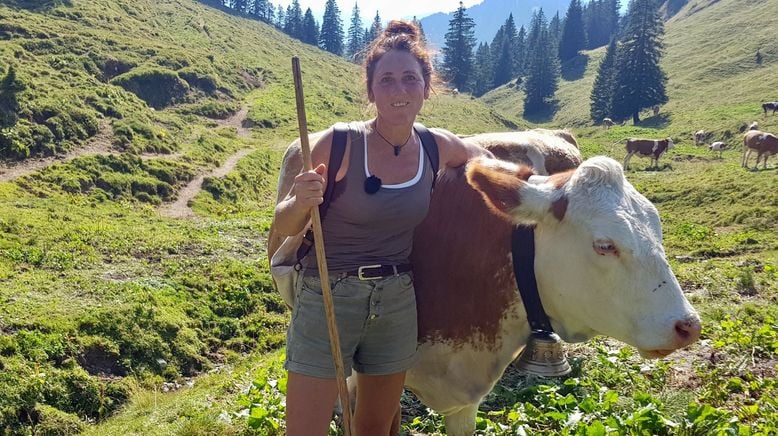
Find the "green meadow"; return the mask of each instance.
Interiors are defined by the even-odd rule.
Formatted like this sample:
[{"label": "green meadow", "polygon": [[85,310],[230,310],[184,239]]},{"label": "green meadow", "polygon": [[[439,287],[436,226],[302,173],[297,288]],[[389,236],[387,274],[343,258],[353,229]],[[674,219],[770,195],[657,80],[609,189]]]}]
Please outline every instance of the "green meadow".
[{"label": "green meadow", "polygon": [[[283,350],[289,313],[272,287],[265,248],[283,150],[298,135],[290,59],[297,54],[302,65],[309,130],[321,130],[336,121],[370,118],[360,67],[295,40],[264,24],[225,13],[192,0],[6,0],[0,3],[0,80],[13,69],[24,89],[14,94],[19,122],[0,132],[0,426],[4,434],[283,434]],[[567,380],[530,380],[509,369],[479,412],[478,434],[772,434],[778,426],[778,171],[778,158],[771,157],[766,171],[741,168],[742,131],[754,120],[762,130],[778,133],[778,115],[762,115],[761,102],[778,100],[778,41],[774,33],[778,0],[691,0],[666,22],[664,69],[668,75],[668,101],[656,116],[646,110],[639,125],[595,126],[588,118],[591,87],[604,48],[583,53],[564,68],[556,112],[523,119],[521,90],[513,83],[476,98],[439,89],[427,103],[419,121],[463,134],[541,127],[570,127],[585,157],[602,154],[623,160],[625,137],[672,138],[677,145],[655,167],[635,156],[626,177],[660,209],[669,262],[703,321],[702,341],[661,361],[642,361],[631,347],[603,338],[568,348],[574,372]],[[442,418],[405,396],[403,434],[442,433]],[[165,212],[199,176],[203,185],[184,206],[191,217],[178,219]],[[692,132],[708,131],[707,143],[724,140],[729,146],[721,156],[693,143]],[[250,151],[224,176],[211,174],[243,149]],[[43,159],[45,166],[4,178],[4,171],[19,170]]]}]

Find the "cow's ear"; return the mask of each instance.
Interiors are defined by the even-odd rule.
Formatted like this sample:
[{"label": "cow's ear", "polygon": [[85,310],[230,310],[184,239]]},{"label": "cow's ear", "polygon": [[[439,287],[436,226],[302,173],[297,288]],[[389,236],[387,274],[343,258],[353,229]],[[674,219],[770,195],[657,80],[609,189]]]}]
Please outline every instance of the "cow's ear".
[{"label": "cow's ear", "polygon": [[490,208],[514,223],[532,223],[536,222],[549,212],[552,199],[553,185],[547,182],[538,184],[526,182],[532,174],[531,168],[524,166],[519,166],[500,160],[485,158],[481,158],[471,161],[468,165],[466,171],[468,183],[482,195],[486,203]]}]

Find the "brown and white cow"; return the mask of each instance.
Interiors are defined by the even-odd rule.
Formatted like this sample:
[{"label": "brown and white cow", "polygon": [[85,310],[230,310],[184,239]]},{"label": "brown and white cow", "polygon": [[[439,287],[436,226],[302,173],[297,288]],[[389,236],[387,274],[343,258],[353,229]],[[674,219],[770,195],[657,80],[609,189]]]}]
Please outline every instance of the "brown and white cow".
[{"label": "brown and white cow", "polygon": [[650,157],[651,159],[652,166],[658,168],[658,159],[669,149],[673,148],[674,145],[672,139],[668,137],[660,140],[636,138],[628,138],[626,144],[626,151],[627,153],[624,160],[624,169],[629,169],[629,159],[635,154],[645,157]]},{"label": "brown and white cow", "polygon": [[744,136],[744,145],[743,156],[741,166],[747,168],[748,166],[748,160],[752,151],[756,151],[757,155],[754,169],[758,169],[758,164],[761,158],[764,156],[763,169],[766,169],[767,161],[768,157],[774,154],[778,153],[778,139],[775,135],[757,130],[750,130]]},{"label": "brown and white cow", "polygon": [[419,328],[419,350],[417,362],[407,375],[406,386],[429,407],[444,415],[448,435],[469,435],[474,432],[477,407],[525,346],[530,332],[513,273],[510,238],[514,223],[535,224],[535,268],[540,296],[555,331],[567,342],[582,342],[596,335],[607,335],[637,347],[643,357],[660,358],[695,341],[700,335],[700,319],[685,297],[665,258],[658,214],[652,204],[628,183],[618,162],[600,156],[581,163],[570,142],[556,142],[566,135],[535,131],[504,135],[502,143],[495,140],[504,134],[477,135],[466,139],[480,144],[480,137],[491,139],[487,147],[501,159],[532,160],[531,142],[546,136],[546,145],[557,144],[569,158],[556,161],[550,154],[543,157],[549,176],[534,176],[530,167],[496,159],[483,159],[471,162],[466,168],[444,169],[438,178],[427,218],[416,230],[412,258],[417,296]]}]

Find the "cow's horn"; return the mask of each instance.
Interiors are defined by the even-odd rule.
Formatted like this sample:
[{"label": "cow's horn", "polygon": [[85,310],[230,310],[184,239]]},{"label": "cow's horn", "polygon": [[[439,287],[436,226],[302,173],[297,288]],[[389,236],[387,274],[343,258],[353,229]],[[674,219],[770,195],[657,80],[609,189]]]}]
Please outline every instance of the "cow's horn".
[{"label": "cow's horn", "polygon": [[557,334],[551,331],[537,330],[533,330],[526,347],[514,365],[519,371],[529,374],[546,377],[553,377],[565,375],[569,373],[571,369],[561,345],[561,340]]}]

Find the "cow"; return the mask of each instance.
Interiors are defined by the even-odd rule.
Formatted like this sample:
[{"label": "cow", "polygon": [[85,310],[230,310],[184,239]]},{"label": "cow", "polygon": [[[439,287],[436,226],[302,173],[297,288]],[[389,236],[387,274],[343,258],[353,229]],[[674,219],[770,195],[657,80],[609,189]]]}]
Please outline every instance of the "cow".
[{"label": "cow", "polygon": [[748,129],[749,130],[757,130],[759,129],[759,125],[757,121],[753,121],[753,122],[749,124]]},{"label": "cow", "polygon": [[[510,134],[483,134],[469,137],[465,140],[486,146],[498,159],[478,159],[464,167],[441,169],[433,194],[428,215],[416,230],[412,254],[419,323],[419,344],[417,361],[407,374],[405,386],[425,404],[443,415],[448,435],[473,435],[478,405],[526,345],[531,332],[513,273],[510,238],[515,223],[535,224],[535,269],[539,293],[554,330],[567,342],[581,342],[597,335],[606,335],[633,345],[645,358],[660,358],[699,339],[701,325],[699,317],[689,304],[669,266],[661,244],[662,238],[658,211],[628,183],[618,162],[601,156],[582,163],[575,145],[563,139],[569,134],[533,131]],[[279,187],[285,195],[299,169],[299,148],[290,147],[285,158]],[[557,144],[562,150],[542,157],[546,167],[533,169],[550,176],[533,175],[533,170],[525,162],[531,159],[532,142],[545,136],[547,153]],[[270,237],[268,242],[271,254],[279,244]],[[602,316],[602,307],[609,307],[609,316]]]},{"label": "cow", "polygon": [[776,111],[778,111],[778,102],[766,102],[762,104],[762,108],[766,117],[768,110],[772,110],[772,114],[775,114]]},{"label": "cow", "polygon": [[704,143],[706,138],[707,134],[708,133],[703,130],[698,130],[693,134],[695,145],[700,145]]},{"label": "cow", "polygon": [[660,106],[658,105],[653,105],[652,108],[653,116],[657,116],[658,115],[660,110]]},{"label": "cow", "polygon": [[607,117],[602,119],[602,123],[605,127],[607,130],[615,124],[613,120],[611,118]]},{"label": "cow", "polygon": [[637,154],[644,157],[651,157],[651,161],[654,167],[658,168],[658,159],[669,149],[673,148],[674,144],[670,137],[661,140],[634,138],[628,138],[626,144],[626,151],[627,153],[624,160],[624,169],[629,169],[629,161],[633,154]]},{"label": "cow", "polygon": [[710,151],[718,151],[719,153],[719,158],[721,159],[722,158],[722,154],[723,150],[728,146],[723,142],[721,141],[718,141],[714,142],[708,147]]},{"label": "cow", "polygon": [[774,154],[778,153],[778,139],[775,135],[757,130],[750,130],[744,136],[744,147],[741,167],[748,168],[748,160],[752,151],[756,151],[757,155],[754,170],[758,169],[758,164],[761,158],[764,156],[763,169],[766,169],[767,161],[768,157]]}]

